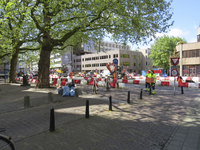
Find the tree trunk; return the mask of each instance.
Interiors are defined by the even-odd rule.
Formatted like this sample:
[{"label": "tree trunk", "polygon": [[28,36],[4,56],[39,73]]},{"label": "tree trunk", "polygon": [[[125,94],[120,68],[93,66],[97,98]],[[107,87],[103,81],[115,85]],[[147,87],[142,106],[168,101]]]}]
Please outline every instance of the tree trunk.
[{"label": "tree trunk", "polygon": [[13,52],[12,57],[10,61],[9,70],[9,83],[15,83],[16,82],[15,78],[16,74],[15,75],[16,71],[16,68],[18,57],[19,50],[17,48],[14,53]]},{"label": "tree trunk", "polygon": [[38,78],[37,87],[40,88],[46,88],[50,87],[49,80],[49,76],[50,60],[50,56],[52,49],[50,46],[46,45],[47,46],[42,46],[42,49],[40,54],[40,58],[38,66]]},{"label": "tree trunk", "polygon": [[50,31],[50,27],[51,19],[48,15],[49,11],[49,2],[48,0],[44,0],[43,17],[44,15],[43,21],[45,30],[43,30],[43,39],[42,48],[40,54],[40,58],[38,66],[38,78],[37,87],[40,88],[46,88],[50,87],[49,81],[49,77],[50,59],[50,55],[53,48],[53,46],[51,44]]}]

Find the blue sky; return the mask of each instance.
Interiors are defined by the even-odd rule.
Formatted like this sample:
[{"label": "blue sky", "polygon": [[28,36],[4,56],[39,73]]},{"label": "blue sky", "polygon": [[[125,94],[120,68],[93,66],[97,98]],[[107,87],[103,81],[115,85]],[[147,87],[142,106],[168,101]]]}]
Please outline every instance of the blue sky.
[{"label": "blue sky", "polygon": [[[166,35],[178,37],[185,38],[188,43],[197,42],[197,28],[200,27],[200,0],[173,0],[171,7],[174,14],[173,15],[172,20],[174,20],[174,25],[169,28],[169,32],[165,33],[161,33],[157,34],[157,36],[161,36],[165,34]],[[131,46],[131,50],[134,50],[138,48],[150,48],[151,44],[147,45],[133,45],[129,43],[130,44],[127,44]],[[105,40],[108,41],[112,41],[108,38],[103,39]]]}]

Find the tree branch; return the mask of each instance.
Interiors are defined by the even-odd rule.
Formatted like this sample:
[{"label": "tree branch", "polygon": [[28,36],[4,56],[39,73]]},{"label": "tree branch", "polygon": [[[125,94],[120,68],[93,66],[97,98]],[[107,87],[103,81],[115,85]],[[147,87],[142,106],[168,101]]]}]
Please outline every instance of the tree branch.
[{"label": "tree branch", "polygon": [[81,29],[85,28],[90,27],[92,23],[101,18],[101,15],[103,11],[107,9],[107,6],[105,6],[96,16],[96,17],[91,20],[85,27],[83,26],[79,26],[75,27],[72,31],[71,29],[71,32],[66,33],[62,38],[58,40],[54,39],[50,39],[52,40],[52,46],[64,45],[63,44],[64,42],[73,35]]},{"label": "tree branch", "polygon": [[34,48],[26,47],[22,47],[24,48],[19,48],[19,51],[27,50],[34,51],[40,50],[41,47]]},{"label": "tree branch", "polygon": [[70,21],[77,19],[88,17],[92,16],[96,16],[94,15],[86,15],[88,16],[78,17],[73,17],[66,20],[55,21],[54,23],[49,26],[51,27],[59,23]]},{"label": "tree branch", "polygon": [[39,5],[40,2],[41,4],[40,0],[37,0],[36,4],[32,7],[31,12],[31,17],[36,25],[36,26],[40,31],[44,29],[39,25],[39,24],[37,20],[34,15],[35,7]]}]

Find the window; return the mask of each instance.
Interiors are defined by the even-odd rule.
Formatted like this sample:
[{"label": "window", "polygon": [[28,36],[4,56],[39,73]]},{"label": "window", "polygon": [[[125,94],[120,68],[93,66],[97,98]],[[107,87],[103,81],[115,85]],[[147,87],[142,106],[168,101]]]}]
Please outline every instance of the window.
[{"label": "window", "polygon": [[95,60],[96,58],[97,57],[92,57],[92,60]]},{"label": "window", "polygon": [[186,51],[183,51],[182,53],[182,57],[185,58],[186,58]]},{"label": "window", "polygon": [[134,63],[134,66],[136,66],[136,63]]},{"label": "window", "polygon": [[113,58],[118,58],[118,54],[113,54]]},{"label": "window", "polygon": [[103,55],[105,56],[100,56],[100,59],[107,59],[108,57],[108,55]]},{"label": "window", "polygon": [[147,49],[146,52],[147,54]]},{"label": "window", "polygon": [[96,60],[99,60],[99,57],[96,57]]},{"label": "window", "polygon": [[76,62],[81,62],[81,59],[76,59]]},{"label": "window", "polygon": [[140,59],[140,55],[139,54],[138,59]]},{"label": "window", "polygon": [[91,67],[91,64],[85,64],[85,67]]},{"label": "window", "polygon": [[138,63],[139,68],[140,67],[140,63]]},{"label": "window", "polygon": [[189,57],[192,57],[192,50],[190,50],[189,53]]},{"label": "window", "polygon": [[136,55],[134,55],[133,57],[135,60],[136,56]]},{"label": "window", "polygon": [[123,66],[129,66],[129,62],[121,62],[120,65]]},{"label": "window", "polygon": [[192,57],[196,57],[195,52],[195,50],[192,50]]},{"label": "window", "polygon": [[[199,56],[200,50],[200,49],[197,49],[196,52],[196,57],[199,57],[200,55]],[[199,42],[200,42],[200,41],[199,40]]]},{"label": "window", "polygon": [[197,35],[197,42],[200,42],[200,35]]},{"label": "window", "polygon": [[84,65],[81,66],[84,67]]},{"label": "window", "polygon": [[123,58],[129,58],[129,55],[127,54],[120,54],[120,57]]},{"label": "window", "polygon": [[92,59],[90,58],[85,58],[85,61],[90,61]]},{"label": "window", "polygon": [[111,55],[109,55],[109,58],[111,58]]},{"label": "window", "polygon": [[75,63],[75,60],[74,61]]},{"label": "window", "polygon": [[92,67],[99,67],[99,64],[92,64]]},{"label": "window", "polygon": [[146,55],[146,59],[148,59],[148,57]]},{"label": "window", "polygon": [[146,61],[146,65],[147,67],[147,63]]},{"label": "window", "polygon": [[106,66],[107,63],[100,63],[100,66]]},{"label": "window", "polygon": [[84,61],[84,58],[81,60]]}]

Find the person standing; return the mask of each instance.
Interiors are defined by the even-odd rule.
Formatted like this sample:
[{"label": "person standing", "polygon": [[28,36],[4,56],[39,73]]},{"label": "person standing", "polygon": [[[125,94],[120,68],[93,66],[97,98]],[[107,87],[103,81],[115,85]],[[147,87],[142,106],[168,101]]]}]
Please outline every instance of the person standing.
[{"label": "person standing", "polygon": [[177,79],[178,83],[182,83],[182,79],[183,80],[181,76],[177,76],[179,77]]},{"label": "person standing", "polygon": [[146,77],[145,83],[145,87],[146,87],[145,91],[149,91],[150,85],[151,84],[147,82],[147,78],[150,78],[151,76],[151,70],[150,70],[146,73],[145,77]]},{"label": "person standing", "polygon": [[150,83],[152,88],[152,94],[155,94],[155,86],[156,80],[156,76],[153,70],[151,70],[151,78],[153,78],[153,83]]}]

